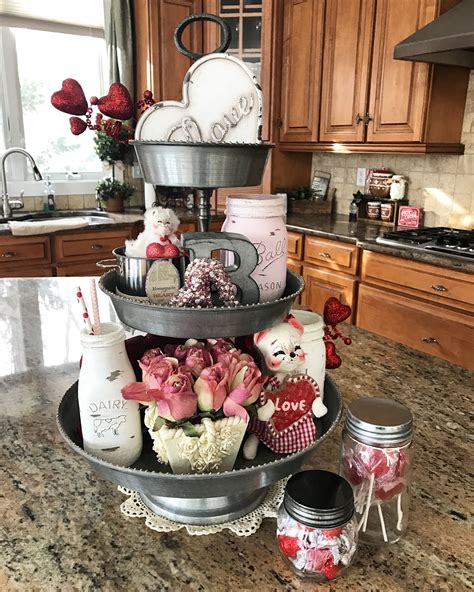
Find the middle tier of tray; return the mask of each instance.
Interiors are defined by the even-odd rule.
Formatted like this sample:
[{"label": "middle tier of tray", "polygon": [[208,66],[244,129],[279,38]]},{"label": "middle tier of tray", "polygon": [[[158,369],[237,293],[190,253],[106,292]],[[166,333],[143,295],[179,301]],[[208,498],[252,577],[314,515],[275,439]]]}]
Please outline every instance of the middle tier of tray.
[{"label": "middle tier of tray", "polygon": [[221,337],[235,337],[252,334],[271,327],[282,321],[289,312],[295,299],[304,290],[304,282],[301,276],[288,270],[284,295],[275,301],[259,304],[253,304],[231,308],[218,307],[205,309],[172,307],[143,302],[116,293],[118,273],[110,270],[100,278],[99,285],[102,291],[110,297],[118,317],[126,326],[152,334],[185,339],[190,338],[201,339]]}]

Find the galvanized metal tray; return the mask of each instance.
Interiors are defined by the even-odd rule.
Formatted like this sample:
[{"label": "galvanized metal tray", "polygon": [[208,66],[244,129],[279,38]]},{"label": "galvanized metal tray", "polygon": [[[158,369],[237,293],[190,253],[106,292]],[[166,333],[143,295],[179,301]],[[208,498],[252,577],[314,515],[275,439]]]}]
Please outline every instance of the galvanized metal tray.
[{"label": "galvanized metal tray", "polygon": [[271,144],[207,143],[166,142],[137,140],[129,142],[134,146],[142,173],[145,182],[155,185],[185,187],[200,189],[213,189],[221,187],[239,187],[260,185],[270,149],[275,145]]},{"label": "galvanized metal tray", "polygon": [[260,444],[256,460],[248,461],[239,454],[233,471],[215,474],[210,473],[173,475],[168,466],[159,464],[152,449],[152,443],[147,431],[144,431],[144,442],[142,454],[136,463],[130,468],[118,466],[99,459],[83,450],[76,383],[63,396],[58,409],[57,421],[60,433],[72,450],[88,461],[100,476],[116,484],[139,492],[146,505],[159,514],[179,522],[191,524],[213,524],[238,518],[254,509],[264,497],[267,489],[271,484],[300,470],[303,464],[334,431],[342,415],[342,398],[334,382],[326,376],[324,392],[324,402],[328,409],[327,414],[316,422],[318,437],[315,443],[301,451],[288,455],[278,455]]},{"label": "galvanized metal tray", "polygon": [[198,339],[222,337],[235,337],[252,334],[278,324],[289,312],[295,298],[304,290],[304,281],[301,276],[288,270],[286,288],[282,298],[271,302],[226,308],[199,309],[195,308],[182,308],[142,303],[116,293],[118,276],[116,271],[109,271],[100,278],[99,285],[102,291],[109,296],[120,321],[129,327],[157,335],[180,338],[193,338]]}]

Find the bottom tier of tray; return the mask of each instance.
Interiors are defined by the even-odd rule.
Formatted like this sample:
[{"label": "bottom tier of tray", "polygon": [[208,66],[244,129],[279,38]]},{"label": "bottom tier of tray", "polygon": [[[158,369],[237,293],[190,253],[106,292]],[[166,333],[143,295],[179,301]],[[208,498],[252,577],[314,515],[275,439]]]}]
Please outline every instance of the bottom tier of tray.
[{"label": "bottom tier of tray", "polygon": [[145,504],[156,513],[175,521],[190,524],[215,524],[236,519],[252,511],[264,498],[269,485],[298,471],[315,450],[335,429],[342,413],[342,401],[340,393],[332,380],[326,376],[324,401],[328,411],[324,417],[316,420],[318,439],[314,444],[299,452],[288,455],[278,455],[260,444],[256,459],[248,462],[239,454],[234,469],[228,472],[215,474],[195,474],[173,475],[167,465],[161,465],[157,462],[148,433],[144,430],[144,444],[141,456],[132,467],[122,467],[101,460],[83,450],[76,383],[64,394],[59,406],[57,419],[60,432],[68,445],[87,460],[101,476],[120,486],[139,492]]}]

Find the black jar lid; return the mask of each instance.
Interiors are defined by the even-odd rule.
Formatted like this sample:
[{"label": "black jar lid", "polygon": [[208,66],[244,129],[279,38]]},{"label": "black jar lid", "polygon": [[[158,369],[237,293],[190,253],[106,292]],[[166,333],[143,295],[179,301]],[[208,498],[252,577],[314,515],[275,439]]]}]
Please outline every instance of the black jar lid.
[{"label": "black jar lid", "polygon": [[288,514],[298,521],[307,526],[325,529],[335,528],[344,525],[352,518],[354,511],[354,500],[352,488],[344,478],[332,472],[321,470],[308,470],[293,475],[289,480],[286,486],[283,504]]},{"label": "black jar lid", "polygon": [[394,400],[377,397],[367,397],[351,402],[348,408],[345,425],[348,432],[363,443],[384,446],[400,446],[408,443],[413,437],[413,418],[409,409],[405,405]]}]

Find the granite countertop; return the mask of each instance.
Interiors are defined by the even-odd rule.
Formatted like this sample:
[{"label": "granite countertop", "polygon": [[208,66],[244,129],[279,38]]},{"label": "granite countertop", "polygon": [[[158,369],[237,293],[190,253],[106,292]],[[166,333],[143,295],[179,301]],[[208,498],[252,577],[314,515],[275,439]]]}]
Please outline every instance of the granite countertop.
[{"label": "granite countertop", "polygon": [[[0,427],[3,438],[2,486],[0,492],[1,519],[0,588],[3,592],[78,590],[85,591],[151,590],[228,592],[257,589],[263,592],[284,591],[315,591],[316,585],[299,580],[280,559],[275,540],[275,520],[266,518],[257,533],[245,539],[225,533],[196,538],[181,532],[160,534],[145,527],[142,519],[125,519],[118,508],[125,498],[114,485],[99,478],[91,467],[65,445],[56,427],[56,409],[61,396],[77,378],[80,349],[78,335],[81,324],[73,294],[76,283],[87,286],[87,278],[0,279],[0,374],[1,378]],[[472,576],[474,538],[469,527],[474,487],[468,471],[470,460],[468,416],[472,406],[473,373],[356,328],[344,327],[355,342],[350,346],[339,346],[344,366],[331,373],[346,403],[361,396],[379,395],[400,400],[411,408],[415,422],[415,457],[410,524],[406,538],[394,545],[380,548],[361,546],[353,568],[330,587],[322,585],[317,589],[344,591],[460,591],[474,588]],[[337,470],[341,427],[317,450],[308,466]],[[100,293],[102,320],[114,319],[114,313],[105,296]]]},{"label": "granite countertop", "polygon": [[347,216],[339,215],[332,216],[316,215],[311,217],[307,215],[289,214],[287,218],[287,229],[293,231],[316,236],[323,238],[356,244],[363,249],[373,251],[392,256],[423,262],[444,268],[474,273],[474,264],[472,260],[449,256],[428,251],[421,251],[401,247],[384,245],[376,242],[377,237],[382,236],[389,228],[369,221],[360,219],[356,222],[349,222]]},{"label": "granite countertop", "polygon": [[[62,217],[94,216],[107,214],[107,218],[103,223],[97,220],[87,226],[67,230],[65,229],[58,232],[65,233],[90,232],[91,231],[123,227],[132,224],[143,221],[143,208],[126,208],[124,213],[112,213],[95,210],[56,210],[55,213],[65,215]],[[199,213],[195,210],[189,210],[182,208],[175,210],[179,218],[182,223],[197,222]],[[11,231],[7,222],[0,224],[0,236],[12,236]],[[218,220],[225,220],[225,213],[211,210],[211,221]],[[32,214],[41,214],[41,212],[26,212],[16,218],[20,220],[22,216]],[[31,222],[34,224],[38,222]]]}]

